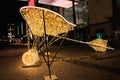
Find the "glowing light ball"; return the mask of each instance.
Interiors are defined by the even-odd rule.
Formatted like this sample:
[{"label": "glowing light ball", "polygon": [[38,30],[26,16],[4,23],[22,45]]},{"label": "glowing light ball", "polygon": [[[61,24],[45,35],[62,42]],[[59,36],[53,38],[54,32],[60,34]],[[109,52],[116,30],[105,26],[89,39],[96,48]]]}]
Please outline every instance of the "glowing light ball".
[{"label": "glowing light ball", "polygon": [[[49,55],[52,53],[48,52],[48,56]],[[47,52],[45,52],[46,57],[47,56]]]},{"label": "glowing light ball", "polygon": [[39,61],[39,57],[38,53],[36,49],[29,49],[28,51],[24,53],[22,57],[22,61],[25,65],[29,66],[34,65]]}]

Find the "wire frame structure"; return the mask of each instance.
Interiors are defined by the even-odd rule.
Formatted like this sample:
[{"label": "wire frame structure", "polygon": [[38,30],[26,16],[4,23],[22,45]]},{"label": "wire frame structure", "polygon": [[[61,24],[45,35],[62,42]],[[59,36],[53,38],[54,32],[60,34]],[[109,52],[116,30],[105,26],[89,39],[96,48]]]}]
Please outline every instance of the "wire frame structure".
[{"label": "wire frame structure", "polygon": [[101,38],[99,39],[95,39],[89,42],[92,44],[101,44],[102,46],[102,47],[91,45],[90,45],[93,49],[94,47],[95,52],[96,51],[104,52],[108,49],[104,47],[107,47],[107,43],[108,41]]},{"label": "wire frame structure", "polygon": [[[68,32],[68,31],[73,29],[73,26],[75,26],[75,24],[73,24],[67,21],[67,20],[57,13],[54,12],[48,9],[43,8],[39,7],[27,6],[26,7],[22,7],[20,11],[24,18],[27,22],[27,23],[29,26],[31,30],[32,34],[39,36],[43,36],[44,32],[44,27],[43,29],[44,23],[44,21],[45,20],[46,34],[49,35],[55,36],[62,33]],[[44,12],[44,16],[43,15]],[[44,17],[44,19],[43,18]]]},{"label": "wire frame structure", "polygon": [[[27,35],[33,39],[32,47],[29,50],[23,54],[22,59],[24,64],[30,66],[30,65],[34,65],[34,63],[36,63],[40,60],[39,58],[39,54],[41,54],[44,60],[48,67],[49,72],[49,76],[51,79],[51,72],[50,68],[55,58],[61,47],[64,40],[64,39],[80,43],[87,44],[93,48],[94,50],[104,52],[107,50],[105,49],[110,49],[114,50],[114,48],[108,47],[107,46],[107,41],[102,39],[97,39],[89,42],[85,42],[72,39],[66,37],[67,33],[71,30],[73,30],[76,25],[67,21],[64,17],[57,13],[48,9],[40,7],[32,6],[25,6],[20,9],[20,12],[22,16],[25,20],[29,27],[28,31],[29,33],[29,35]],[[54,43],[56,41],[60,39],[62,39],[62,40],[59,45],[58,48],[54,54],[53,58],[51,59],[50,60],[50,55],[48,47]],[[52,37],[50,40],[49,37],[52,36]]]},{"label": "wire frame structure", "polygon": [[[38,62],[39,58],[37,57],[39,53],[40,54],[41,54],[46,63],[48,67],[50,79],[51,77],[51,72],[50,67],[54,60],[56,56],[59,51],[62,44],[66,35],[67,35],[68,31],[73,30],[76,25],[69,22],[63,17],[59,14],[55,12],[45,8],[32,6],[25,6],[20,9],[20,12],[22,16],[25,20],[29,27],[29,33],[30,31],[33,39],[33,43],[31,49],[30,49],[26,52],[23,54],[22,59],[24,64],[29,66],[34,64],[34,63]],[[60,39],[60,38],[56,36],[60,36],[64,37],[59,46],[51,61],[50,62],[50,58],[48,48],[50,45],[59,39]],[[49,40],[49,36],[52,36],[51,40],[50,38]],[[47,57],[44,56],[46,55]],[[43,52],[45,53],[42,53]]]}]

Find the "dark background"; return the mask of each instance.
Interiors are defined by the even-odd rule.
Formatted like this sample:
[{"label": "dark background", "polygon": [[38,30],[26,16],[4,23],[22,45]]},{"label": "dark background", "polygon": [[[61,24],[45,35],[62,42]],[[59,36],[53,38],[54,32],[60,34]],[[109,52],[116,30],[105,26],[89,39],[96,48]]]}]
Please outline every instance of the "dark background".
[{"label": "dark background", "polygon": [[0,37],[6,36],[7,34],[6,27],[7,29],[7,24],[12,23],[18,23],[22,18],[20,14],[19,10],[22,6],[27,5],[27,2],[25,2],[14,0],[3,0],[0,4],[0,11],[1,9],[0,14]]}]

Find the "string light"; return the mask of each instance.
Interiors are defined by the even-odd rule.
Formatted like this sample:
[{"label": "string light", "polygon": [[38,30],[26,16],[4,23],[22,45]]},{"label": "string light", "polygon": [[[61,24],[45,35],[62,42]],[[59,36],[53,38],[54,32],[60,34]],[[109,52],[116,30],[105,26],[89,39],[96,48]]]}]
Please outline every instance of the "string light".
[{"label": "string light", "polygon": [[[93,49],[97,51],[104,52],[106,51],[107,43],[109,41],[99,38],[97,39],[95,39],[89,42],[90,43],[92,44],[90,45]],[[103,46],[97,46],[97,44],[101,45]]]},{"label": "string light", "polygon": [[38,7],[23,7],[21,10],[21,14],[22,14],[24,18],[27,22],[33,34],[39,36],[43,36],[44,32],[44,27],[43,29],[44,24],[43,19],[43,14],[42,10],[44,10],[45,25],[46,29],[46,33],[47,35],[56,36],[59,34],[68,32],[68,31],[72,30],[75,25],[69,22],[66,21],[68,20],[66,20],[60,15],[59,14],[47,9]]},{"label": "string light", "polygon": [[[57,36],[58,34],[65,33],[71,30],[72,30],[75,25],[76,24],[73,24],[69,22],[66,20],[65,19],[65,18],[60,15],[59,14],[47,9],[38,7],[32,7],[28,6],[26,7],[22,7],[20,10],[21,13],[23,17],[26,21],[31,30],[31,31],[33,35],[42,36],[44,35],[44,24],[43,17],[45,20],[46,34],[48,35]],[[33,65],[37,62],[39,61],[39,57],[36,49],[29,49],[28,51],[23,54],[22,59],[23,63],[28,66]],[[50,55],[50,51],[48,54],[49,55]],[[43,12],[44,9],[44,13]],[[44,16],[42,15],[44,14]],[[48,53],[44,53],[46,54]]]},{"label": "string light", "polygon": [[38,53],[36,49],[30,49],[24,53],[22,57],[22,61],[25,65],[29,66],[34,65],[39,61],[39,57]]}]

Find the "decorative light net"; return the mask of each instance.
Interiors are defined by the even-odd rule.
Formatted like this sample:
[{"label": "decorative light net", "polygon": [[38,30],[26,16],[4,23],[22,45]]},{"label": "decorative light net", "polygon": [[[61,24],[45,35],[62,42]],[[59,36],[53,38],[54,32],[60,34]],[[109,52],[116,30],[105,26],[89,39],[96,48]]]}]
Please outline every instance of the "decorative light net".
[{"label": "decorative light net", "polygon": [[[26,21],[30,28],[33,34],[39,36],[43,36],[44,32],[44,25],[45,23],[46,30],[46,34],[49,35],[55,36],[61,33],[65,33],[68,32],[68,31],[73,29],[73,25],[74,27],[75,25],[69,22],[63,17],[59,14],[48,9],[43,8],[39,7],[28,6],[26,7],[22,7],[20,11],[22,15]],[[43,15],[44,13],[44,16]],[[44,18],[44,21],[43,19]]]},{"label": "decorative light net", "polygon": [[29,49],[28,51],[23,54],[22,59],[23,63],[28,66],[34,65],[39,61],[39,57],[38,53],[36,49]]},{"label": "decorative light net", "polygon": [[[91,47],[97,51],[105,52],[106,51],[107,43],[109,41],[105,40],[104,40],[100,38],[93,40],[88,43],[90,43],[94,45],[90,45]],[[97,46],[98,45],[100,46]]]}]

